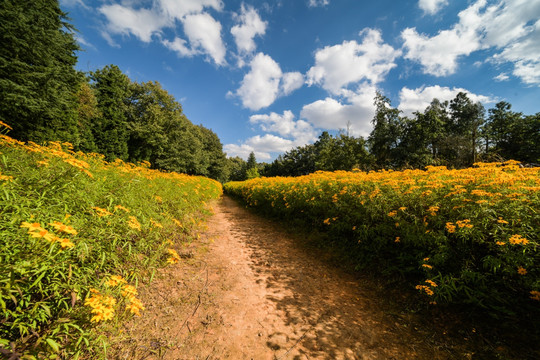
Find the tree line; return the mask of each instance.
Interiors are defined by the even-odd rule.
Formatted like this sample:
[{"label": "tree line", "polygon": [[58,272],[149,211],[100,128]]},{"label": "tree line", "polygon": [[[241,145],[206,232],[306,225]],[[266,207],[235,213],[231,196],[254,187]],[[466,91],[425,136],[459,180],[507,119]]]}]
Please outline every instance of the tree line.
[{"label": "tree line", "polygon": [[40,143],[53,140],[71,142],[78,151],[104,153],[106,160],[120,159],[131,162],[149,161],[153,168],[205,176],[224,181],[228,178],[229,166],[219,138],[214,132],[201,125],[195,125],[184,115],[181,105],[156,81],[140,83],[134,82],[115,65],[108,65],[93,72],[85,73],[76,70],[78,45],[74,36],[75,30],[56,0],[41,0],[29,1],[5,0],[0,3],[0,120],[12,126],[11,136],[19,140]]},{"label": "tree line", "polygon": [[367,138],[350,136],[349,131],[342,131],[334,136],[324,131],[315,143],[295,148],[285,153],[269,164],[260,164],[260,173],[264,176],[296,176],[308,174],[320,170],[328,171],[360,169],[365,171],[383,169],[392,169],[396,170],[422,168],[429,165],[462,168],[470,166],[477,162],[503,161],[511,159],[531,164],[540,162],[540,113],[528,115],[512,111],[510,103],[501,101],[487,111],[481,103],[472,101],[466,93],[460,92],[450,101],[442,102],[435,98],[423,112],[416,112],[410,117],[405,116],[396,108],[392,107],[390,100],[379,92],[374,99],[376,110],[372,121],[373,129]]}]

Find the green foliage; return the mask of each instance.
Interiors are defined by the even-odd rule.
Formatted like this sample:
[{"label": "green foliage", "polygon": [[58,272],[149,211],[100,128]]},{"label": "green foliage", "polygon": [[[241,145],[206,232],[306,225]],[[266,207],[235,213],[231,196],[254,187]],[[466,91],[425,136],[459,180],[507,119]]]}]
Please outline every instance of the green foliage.
[{"label": "green foliage", "polygon": [[260,177],[260,175],[257,168],[254,167],[252,168],[247,169],[246,174],[246,178],[247,180],[256,178]]},{"label": "green foliage", "polygon": [[227,181],[242,181],[247,179],[245,177],[247,169],[247,165],[246,161],[239,157],[230,157],[232,158],[227,158],[226,163],[227,170],[229,174]]},{"label": "green foliage", "polygon": [[[219,197],[221,190],[220,184],[209,179],[147,169],[148,164],[137,166],[120,161],[105,163],[100,155],[90,156],[71,151],[68,144],[52,143],[47,147],[20,143],[3,135],[0,144],[0,268],[0,348],[8,354],[14,352],[41,359],[53,354],[61,358],[77,358],[83,352],[93,354],[91,358],[98,358],[101,350],[97,341],[102,322],[110,322],[113,326],[132,313],[137,313],[145,305],[137,303],[135,285],[150,280],[156,268],[179,260],[170,253],[182,241],[189,241],[195,234],[198,225],[208,212],[205,201]],[[92,307],[97,302],[112,298],[110,320],[106,320],[104,308]],[[121,276],[125,284],[111,286],[111,279]]]},{"label": "green foliage", "polygon": [[128,100],[131,94],[131,80],[115,65],[108,65],[101,69],[97,70],[91,73],[92,87],[94,89],[100,116],[94,119],[92,123],[92,132],[95,144],[98,152],[104,155],[106,160],[111,161],[117,158],[124,160],[128,160],[128,148],[127,144],[129,135],[127,121]]},{"label": "green foliage", "polygon": [[337,136],[333,136],[325,131],[320,136],[318,140],[313,144],[298,147],[287,152],[283,156],[279,156],[275,161],[265,166],[262,170],[262,176],[294,176],[305,175],[320,170],[326,171],[343,170],[351,170],[355,168],[367,170],[371,165],[372,160],[370,155],[367,151],[365,139],[358,138],[342,133]]},{"label": "green foliage", "polygon": [[49,140],[69,141],[78,146],[79,138],[76,115],[76,101],[75,94],[82,79],[80,74],[74,69],[77,59],[75,53],[79,48],[73,36],[73,28],[67,21],[66,14],[61,11],[57,0],[40,0],[32,1],[4,0],[0,3],[0,104],[0,120],[13,126],[12,136],[21,140],[31,140],[39,143]]}]

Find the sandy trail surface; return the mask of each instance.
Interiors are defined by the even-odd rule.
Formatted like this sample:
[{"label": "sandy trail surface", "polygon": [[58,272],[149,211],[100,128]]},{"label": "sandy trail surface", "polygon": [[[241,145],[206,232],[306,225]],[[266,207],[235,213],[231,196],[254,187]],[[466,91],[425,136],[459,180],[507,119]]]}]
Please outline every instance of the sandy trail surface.
[{"label": "sandy trail surface", "polygon": [[126,359],[441,359],[453,358],[450,349],[435,345],[430,339],[429,331],[424,331],[403,317],[389,314],[380,300],[383,295],[381,289],[324,262],[314,251],[298,245],[298,236],[290,234],[276,223],[262,218],[246,210],[230,198],[225,197],[214,205],[215,214],[209,219],[208,229],[202,233],[200,239],[181,249],[183,262],[165,269],[149,286],[140,290],[146,306],[143,316],[129,321],[118,336],[110,353],[111,358]]}]

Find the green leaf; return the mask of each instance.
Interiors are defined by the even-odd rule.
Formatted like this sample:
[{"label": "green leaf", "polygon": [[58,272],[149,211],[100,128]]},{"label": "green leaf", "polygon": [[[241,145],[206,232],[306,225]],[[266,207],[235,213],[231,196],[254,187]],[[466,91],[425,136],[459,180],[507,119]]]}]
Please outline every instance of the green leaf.
[{"label": "green leaf", "polygon": [[49,346],[54,350],[52,351],[59,352],[60,348],[60,345],[56,342],[50,338],[47,338],[46,341]]}]

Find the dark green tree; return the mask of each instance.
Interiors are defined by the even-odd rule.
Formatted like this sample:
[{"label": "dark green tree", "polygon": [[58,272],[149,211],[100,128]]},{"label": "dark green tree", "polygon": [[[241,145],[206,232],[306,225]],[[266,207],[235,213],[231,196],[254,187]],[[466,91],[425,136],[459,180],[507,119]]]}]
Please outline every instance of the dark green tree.
[{"label": "dark green tree", "polygon": [[219,181],[224,182],[229,177],[226,161],[226,156],[223,150],[222,144],[218,136],[211,130],[201,125],[197,125],[202,135],[203,152],[205,153],[207,162],[206,176]]},{"label": "dark green tree", "polygon": [[456,142],[464,152],[457,154],[454,165],[460,167],[469,166],[476,162],[479,143],[478,142],[481,133],[481,129],[485,121],[484,115],[485,111],[483,106],[479,103],[473,103],[468,97],[466,93],[460,92],[451,100],[449,105],[451,120],[448,131],[455,136]]},{"label": "dark green tree", "polygon": [[372,121],[373,129],[368,138],[368,143],[371,155],[374,156],[375,166],[379,168],[392,168],[396,166],[400,156],[399,149],[400,140],[403,134],[403,123],[398,109],[392,107],[389,99],[377,91],[374,102],[376,109],[375,115]]},{"label": "dark green tree", "polygon": [[258,171],[258,167],[256,159],[254,152],[251,152],[248,157],[246,165],[246,170],[245,177],[246,179],[250,179],[255,178],[260,176]]},{"label": "dark green tree", "polygon": [[10,0],[1,0],[0,8],[0,119],[13,127],[12,136],[21,140],[31,140],[37,142],[52,140],[70,141],[78,146],[79,136],[76,117],[77,107],[76,94],[82,76],[73,68],[77,61],[76,51],[79,49],[73,35],[74,28],[69,23],[65,13],[61,11],[58,0],[38,0],[32,1]]},{"label": "dark green tree", "polygon": [[95,144],[99,152],[105,155],[106,160],[113,160],[117,158],[124,160],[128,160],[128,105],[130,101],[131,85],[130,79],[115,65],[108,65],[101,69],[97,70],[91,73],[92,86],[95,91],[95,95],[97,99],[100,116],[93,121],[92,128]]},{"label": "dark green tree", "polygon": [[448,104],[446,102],[442,103],[437,99],[433,99],[431,103],[423,113],[419,112],[415,113],[413,119],[404,119],[404,134],[399,146],[401,157],[401,167],[423,168],[428,165],[438,165],[444,162],[441,156],[443,149],[444,139],[446,135],[445,130],[445,125],[448,121],[448,115],[446,109]]},{"label": "dark green tree", "polygon": [[95,152],[99,150],[96,147],[92,130],[93,123],[101,116],[98,106],[97,99],[95,96],[94,91],[87,81],[82,81],[76,94],[77,102],[77,119],[78,129],[80,136],[79,149],[84,152]]},{"label": "dark green tree", "polygon": [[247,162],[241,158],[237,156],[233,157],[227,158],[227,166],[229,174],[228,181],[242,181],[246,179],[245,176],[247,168]]}]

